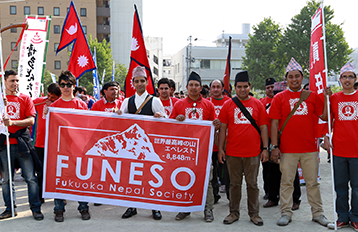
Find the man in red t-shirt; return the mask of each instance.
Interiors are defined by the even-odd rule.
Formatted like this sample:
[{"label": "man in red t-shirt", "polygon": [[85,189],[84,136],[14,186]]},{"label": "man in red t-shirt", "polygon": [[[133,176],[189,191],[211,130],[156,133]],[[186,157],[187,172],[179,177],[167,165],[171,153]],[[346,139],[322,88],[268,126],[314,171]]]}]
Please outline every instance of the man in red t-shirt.
[{"label": "man in red t-shirt", "polygon": [[[265,81],[265,85],[266,97],[264,98],[259,99],[263,104],[268,114],[274,94],[273,90],[274,88],[274,83],[277,81],[273,78],[267,78]],[[264,162],[266,163],[262,163],[263,170],[262,171],[264,185],[264,189],[265,193],[264,198],[265,200],[269,199],[269,185],[270,177],[269,179],[270,171],[270,162]],[[270,133],[270,128],[271,124],[270,121],[267,126],[268,126],[268,130]]]},{"label": "man in red t-shirt", "polygon": [[[213,147],[212,159],[213,169],[213,177],[211,183],[212,183],[214,198],[214,203],[218,202],[221,197],[219,193],[219,188],[220,186],[218,180],[218,176],[221,183],[225,188],[228,200],[229,198],[229,191],[230,181],[229,177],[226,163],[222,164],[218,162],[218,149],[217,145],[218,139],[218,130],[215,134],[215,141]],[[223,105],[226,101],[231,99],[229,97],[223,94],[224,88],[224,84],[222,80],[216,79],[209,84],[211,95],[208,99],[214,104],[216,116],[218,117],[221,109]]]},{"label": "man in red t-shirt", "polygon": [[[33,100],[34,105],[37,113],[36,128],[36,135],[35,146],[36,152],[42,164],[44,161],[44,149],[45,145],[46,125],[46,116],[44,112],[49,106],[61,96],[61,91],[57,83],[53,83],[48,86],[47,91],[48,92],[47,97],[40,97]],[[44,200],[42,196],[43,178],[43,174],[37,175],[39,190],[39,194],[41,203],[44,203]]]},{"label": "man in red t-shirt", "polygon": [[[19,77],[16,71],[10,70],[11,71],[6,71],[4,76],[6,100],[7,100],[6,106],[7,114],[3,120],[3,124],[8,127],[8,131],[12,138],[9,139],[10,145],[10,159],[12,179],[13,181],[15,160],[17,160],[22,170],[22,174],[27,184],[28,190],[28,199],[33,216],[35,220],[43,220],[44,217],[41,211],[41,203],[39,197],[39,189],[37,179],[35,175],[36,166],[37,156],[33,158],[31,150],[34,150],[30,138],[28,127],[34,124],[36,113],[33,103],[30,97],[18,92],[19,84]],[[2,193],[6,208],[4,212],[0,214],[0,219],[3,219],[12,217],[10,188],[8,162],[8,156],[6,146],[6,137],[2,134],[0,137],[0,148],[1,169],[3,173]],[[15,201],[15,191],[13,191],[14,212],[15,216],[17,215]]]},{"label": "man in red t-shirt", "polygon": [[[354,85],[357,80],[353,64],[349,62],[341,69],[340,80],[343,89],[341,92],[333,94],[330,98],[330,103],[332,119],[333,130],[332,147],[328,136],[325,136],[324,142],[327,150],[331,147],[333,150],[333,161],[335,189],[337,195],[336,202],[336,211],[338,215],[337,228],[348,227],[350,222],[355,231],[358,231],[358,144],[358,92],[354,89]],[[349,205],[349,182],[351,187],[351,201]],[[329,87],[325,90],[325,94],[332,94]],[[330,223],[328,227],[334,230],[334,223]],[[324,119],[327,119],[328,115],[324,115]]]},{"label": "man in red t-shirt", "polygon": [[[87,105],[85,102],[76,97],[75,97],[73,93],[76,85],[76,79],[73,74],[69,71],[62,71],[58,81],[62,94],[61,98],[60,98],[50,105],[50,107],[54,107],[74,109],[88,110]],[[54,199],[55,206],[54,210],[55,216],[55,222],[63,222],[64,218],[63,214],[65,210],[65,205],[63,199]],[[78,209],[81,214],[82,220],[90,220],[90,215],[89,211],[88,202],[78,202],[79,204]],[[44,113],[47,114],[48,110],[47,108]]]},{"label": "man in red t-shirt", "polygon": [[174,105],[179,99],[170,96],[171,89],[170,88],[170,80],[167,78],[161,78],[158,82],[157,86],[158,86],[159,97],[163,105],[167,115],[170,116],[171,112],[172,112]]},{"label": "man in red t-shirt", "polygon": [[[213,121],[213,126],[214,124],[216,130],[220,128],[220,122],[217,118],[214,105],[210,101],[205,99],[201,97],[200,92],[202,90],[201,77],[197,73],[193,72],[189,76],[187,85],[186,87],[188,91],[188,97],[181,99],[175,104],[172,112],[170,117],[179,121],[184,121],[185,119],[200,120],[208,120]],[[214,220],[213,211],[212,213],[214,201],[213,190],[211,185],[212,173],[212,169],[211,167],[209,182],[207,191],[207,195],[205,208],[204,215],[204,220],[207,222],[211,222]],[[188,212],[181,212],[176,215],[176,220],[181,220],[185,218],[191,214]]]},{"label": "man in red t-shirt", "polygon": [[[264,162],[268,161],[269,154],[268,151],[268,135],[267,122],[268,124],[267,114],[263,105],[260,101],[253,97],[249,96],[251,86],[247,71],[242,71],[236,75],[235,82],[236,100],[240,101],[252,117],[256,124],[259,128],[260,132],[254,126],[245,116],[241,110],[232,99],[225,102],[220,112],[219,119],[222,122],[219,134],[218,156],[219,162],[223,163],[226,159],[230,178],[230,214],[223,220],[224,224],[230,224],[238,220],[240,216],[241,189],[243,176],[245,176],[245,180],[247,184],[247,192],[248,212],[250,219],[255,225],[262,226],[263,221],[259,214],[259,191],[257,183],[257,178],[260,164],[260,160]],[[224,142],[227,137],[226,154],[224,152]],[[263,150],[261,153],[261,140],[263,145]]]},{"label": "man in red t-shirt", "polygon": [[120,109],[122,102],[120,99],[116,99],[119,94],[119,88],[117,82],[108,82],[103,85],[103,87],[104,97],[93,104],[91,110],[96,111],[115,112]]},{"label": "man in red t-shirt", "polygon": [[298,162],[300,163],[306,184],[308,202],[311,206],[312,220],[326,227],[329,222],[323,214],[323,208],[319,184],[317,179],[319,166],[318,153],[318,148],[316,142],[316,134],[315,130],[317,122],[317,117],[322,117],[323,108],[323,103],[316,93],[311,92],[307,100],[303,101],[286,125],[282,133],[279,145],[278,136],[278,132],[284,123],[291,111],[299,100],[302,92],[302,86],[303,74],[302,67],[292,58],[286,69],[286,78],[289,89],[277,94],[273,99],[270,109],[269,116],[272,119],[271,124],[271,160],[278,163],[278,159],[281,158],[280,165],[280,169],[282,174],[280,191],[281,211],[281,216],[276,225],[283,226],[288,225],[291,221],[293,213],[291,208],[293,204],[292,194],[294,189],[293,184],[295,178]]}]

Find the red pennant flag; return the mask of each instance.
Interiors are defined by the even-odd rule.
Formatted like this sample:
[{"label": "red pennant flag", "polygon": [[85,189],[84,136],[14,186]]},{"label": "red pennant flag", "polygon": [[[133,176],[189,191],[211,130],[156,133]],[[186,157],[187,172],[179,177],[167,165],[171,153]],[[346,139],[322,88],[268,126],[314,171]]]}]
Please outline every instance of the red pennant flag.
[{"label": "red pennant flag", "polygon": [[130,64],[127,76],[125,82],[125,94],[127,98],[135,94],[135,89],[133,85],[132,86],[132,81],[133,69],[138,66],[144,66],[146,70],[148,84],[146,89],[149,94],[155,94],[155,89],[151,71],[148,59],[147,52],[145,47],[143,35],[138,13],[137,10],[136,5],[134,5],[135,9],[133,24],[132,42],[131,47],[131,51]]},{"label": "red pennant flag", "polygon": [[94,61],[85,36],[83,31],[82,26],[75,8],[73,1],[72,0],[66,17],[64,23],[62,30],[60,42],[55,55],[60,51],[68,46],[73,42],[73,46],[68,67],[68,70],[72,72],[78,80],[85,72],[91,71],[96,68]]},{"label": "red pennant flag", "polygon": [[230,84],[231,65],[231,41],[232,37],[230,35],[229,37],[229,44],[227,60],[226,66],[225,73],[223,80],[224,84],[224,90],[226,95],[230,97],[231,97]]},{"label": "red pennant flag", "polygon": [[[322,16],[323,14],[321,6],[311,18],[311,29],[310,64],[310,76],[309,89],[314,92],[316,92],[324,102],[324,98],[323,91],[326,86],[326,76],[325,63],[323,38],[323,31],[322,29],[323,25]],[[318,137],[322,137],[326,132],[328,130],[327,123],[321,121],[318,125]]]}]

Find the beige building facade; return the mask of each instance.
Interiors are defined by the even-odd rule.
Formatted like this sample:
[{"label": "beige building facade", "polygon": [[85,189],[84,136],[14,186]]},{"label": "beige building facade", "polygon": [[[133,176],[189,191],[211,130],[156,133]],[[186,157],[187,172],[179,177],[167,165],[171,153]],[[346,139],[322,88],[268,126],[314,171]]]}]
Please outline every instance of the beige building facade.
[{"label": "beige building facade", "polygon": [[[0,2],[0,27],[3,28],[11,24],[16,24],[25,22],[26,15],[32,15],[47,16],[51,15],[51,21],[49,33],[49,41],[47,49],[47,56],[45,69],[53,73],[58,76],[62,70],[67,69],[69,58],[69,54],[70,48],[63,49],[56,55],[56,50],[58,46],[65,18],[70,4],[70,0],[28,0],[18,1],[8,1]],[[110,18],[109,1],[97,0],[75,0],[74,3],[86,37],[91,34],[93,38],[97,38],[101,41],[110,38],[109,22]],[[21,28],[9,30],[2,33],[3,60],[6,60],[19,37],[21,32]],[[19,59],[20,43],[17,49],[13,53],[6,67],[6,70],[13,69],[17,70],[17,63]]]}]

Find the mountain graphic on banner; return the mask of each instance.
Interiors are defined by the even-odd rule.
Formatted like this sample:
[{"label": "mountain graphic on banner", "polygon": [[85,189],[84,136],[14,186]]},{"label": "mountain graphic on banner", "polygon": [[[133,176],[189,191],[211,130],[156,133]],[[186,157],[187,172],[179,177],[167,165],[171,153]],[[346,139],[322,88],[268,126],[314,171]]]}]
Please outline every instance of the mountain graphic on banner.
[{"label": "mountain graphic on banner", "polygon": [[163,162],[155,152],[153,146],[148,137],[143,129],[136,124],[134,124],[124,131],[110,136],[105,137],[97,141],[94,145],[86,154],[87,155],[101,156],[112,157],[117,157],[130,159],[152,161],[159,162]]}]

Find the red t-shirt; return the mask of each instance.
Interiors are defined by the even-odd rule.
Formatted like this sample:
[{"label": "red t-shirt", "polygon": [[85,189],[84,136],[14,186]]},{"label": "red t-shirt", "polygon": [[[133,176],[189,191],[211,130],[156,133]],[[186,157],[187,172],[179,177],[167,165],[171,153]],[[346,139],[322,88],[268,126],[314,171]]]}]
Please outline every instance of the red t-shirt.
[{"label": "red t-shirt", "polygon": [[87,104],[83,101],[75,97],[71,100],[70,101],[66,101],[61,98],[60,98],[51,104],[50,107],[57,107],[62,108],[77,109],[88,110]]},{"label": "red t-shirt", "polygon": [[[32,101],[30,97],[27,95],[20,93],[18,96],[14,95],[6,95],[7,101],[8,101],[7,108],[7,112],[9,117],[12,121],[23,120],[27,118],[32,116],[34,117],[36,116],[36,112]],[[24,127],[12,126],[7,128],[10,133],[14,133],[21,129],[25,128]],[[17,139],[15,138],[9,138],[10,145],[11,144],[17,144]]]},{"label": "red t-shirt", "polygon": [[[223,95],[223,98],[219,100],[214,98],[213,96],[208,99],[209,100],[214,104],[215,109],[215,113],[217,117],[219,116],[220,112],[221,109],[223,105],[226,101],[231,99],[231,98],[225,95]],[[213,152],[217,152],[218,151],[218,147],[214,142],[213,148]]]},{"label": "red t-shirt", "polygon": [[[305,153],[318,151],[316,140],[316,135],[317,117],[321,116],[323,111],[323,103],[322,101],[315,92],[311,92],[311,93],[307,100],[302,103],[292,117],[290,118],[283,131],[281,137],[280,149],[282,153]],[[297,92],[293,92],[289,90],[281,92],[274,96],[270,109],[269,116],[272,119],[279,119],[279,130],[283,124],[296,103],[299,101],[301,91]]]},{"label": "red t-shirt", "polygon": [[162,103],[164,108],[167,115],[170,116],[171,113],[175,104],[179,99],[172,97],[171,96],[168,100],[164,100],[160,99]]},{"label": "red t-shirt", "polygon": [[37,122],[36,137],[35,146],[37,147],[44,148],[45,143],[46,127],[46,116],[43,112],[47,107],[48,106],[44,103],[45,104],[38,104],[41,103],[46,101],[47,97],[40,97],[33,100],[37,114]]},{"label": "red t-shirt", "polygon": [[109,102],[104,98],[101,99],[94,103],[91,109],[93,111],[98,111],[113,112],[113,109],[117,110],[121,108],[120,107],[122,103],[123,102],[118,99],[115,99],[115,101],[111,103]]},{"label": "red t-shirt", "polygon": [[[227,124],[228,132],[227,137],[226,154],[230,156],[241,157],[254,157],[259,155],[261,151],[260,147],[261,145],[261,136],[255,128],[245,116],[237,106],[233,100],[225,102],[222,108],[219,116],[219,120],[223,123]],[[260,101],[255,98],[251,97],[245,101],[241,101],[246,108],[249,112],[259,127],[268,123],[268,119],[267,114],[263,105]]]},{"label": "red t-shirt", "polygon": [[[200,96],[198,100],[194,101],[187,97],[183,99],[178,100],[174,106],[173,110],[170,116],[170,118],[174,118],[174,119],[179,115],[184,115],[186,119],[203,120],[208,120],[212,121],[216,119],[215,110],[214,105],[209,100],[205,99]],[[194,102],[197,104],[196,107],[193,106]],[[195,107],[195,114],[193,111]]]},{"label": "red t-shirt", "polygon": [[334,148],[333,155],[342,157],[351,158],[358,158],[358,106],[358,91],[351,95],[346,95],[341,92],[333,94],[330,99],[331,110],[332,118],[334,119],[333,128],[333,132],[332,143]]},{"label": "red t-shirt", "polygon": [[[267,95],[267,97],[259,99],[262,103],[264,106],[266,110],[267,114],[269,114],[269,111],[271,106],[272,100],[274,98],[269,98]],[[269,120],[267,125],[268,127],[268,134],[270,138],[271,134],[270,136],[271,126],[271,120]]]}]

